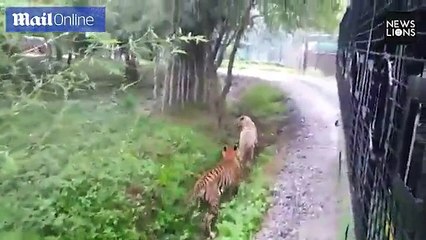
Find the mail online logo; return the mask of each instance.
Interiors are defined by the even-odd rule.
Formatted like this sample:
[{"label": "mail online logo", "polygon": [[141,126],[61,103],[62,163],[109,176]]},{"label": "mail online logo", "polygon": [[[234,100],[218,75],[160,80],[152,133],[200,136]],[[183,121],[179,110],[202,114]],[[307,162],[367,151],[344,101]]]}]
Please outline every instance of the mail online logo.
[{"label": "mail online logo", "polygon": [[105,7],[6,7],[6,32],[105,32],[106,27],[105,14]]}]

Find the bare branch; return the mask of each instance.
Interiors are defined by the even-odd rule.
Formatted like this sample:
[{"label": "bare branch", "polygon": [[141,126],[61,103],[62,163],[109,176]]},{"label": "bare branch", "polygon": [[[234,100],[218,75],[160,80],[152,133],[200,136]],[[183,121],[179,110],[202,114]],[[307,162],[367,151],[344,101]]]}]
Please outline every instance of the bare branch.
[{"label": "bare branch", "polygon": [[249,22],[250,18],[250,14],[251,10],[254,6],[254,0],[249,0],[249,5],[246,10],[244,15],[241,20],[241,22],[237,31],[236,32],[234,44],[233,48],[230,55],[227,72],[227,76],[225,81],[225,85],[221,93],[221,99],[222,101],[227,97],[225,96],[229,93],[232,83],[232,71],[236,53],[238,49],[238,46],[242,37],[243,37],[245,29]]},{"label": "bare branch", "polygon": [[251,16],[250,20],[252,21],[256,18],[262,17],[262,15],[254,15],[252,16]]},{"label": "bare branch", "polygon": [[216,70],[220,67],[222,62],[223,62],[224,56],[225,53],[228,45],[222,45],[218,54],[217,58],[215,62],[215,70]]},{"label": "bare branch", "polygon": [[235,39],[236,36],[238,31],[235,31],[231,34],[233,35],[230,35],[225,43],[226,46],[229,46],[231,42]]},{"label": "bare branch", "polygon": [[222,43],[222,41],[224,37],[227,32],[227,30],[229,27],[227,23],[227,21],[225,21],[222,25],[221,29],[220,30],[218,38],[216,40],[213,50],[211,54],[210,61],[213,62],[214,62],[217,56],[218,52],[221,47]]}]

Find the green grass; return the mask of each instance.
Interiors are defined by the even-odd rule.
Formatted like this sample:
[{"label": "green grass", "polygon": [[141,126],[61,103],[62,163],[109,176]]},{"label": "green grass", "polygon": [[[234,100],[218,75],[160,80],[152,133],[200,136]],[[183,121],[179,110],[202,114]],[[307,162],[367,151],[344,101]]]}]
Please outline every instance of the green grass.
[{"label": "green grass", "polygon": [[[273,181],[274,174],[271,170],[274,166],[278,166],[274,158],[275,152],[274,147],[267,147],[276,144],[276,129],[279,121],[283,118],[287,111],[284,101],[285,97],[281,90],[267,83],[260,83],[248,87],[241,95],[239,99],[231,108],[239,114],[245,114],[251,116],[256,122],[259,133],[259,146],[262,146],[262,151],[256,160],[256,164],[250,176],[249,181],[243,183],[240,187],[239,194],[231,201],[225,204],[222,208],[217,227],[219,231],[218,239],[222,240],[247,239],[253,239],[256,232],[260,229],[262,221],[270,200],[269,188]],[[282,162],[282,159],[277,160]]]},{"label": "green grass", "polygon": [[282,90],[268,83],[259,83],[249,87],[244,91],[236,104],[237,111],[248,114],[256,118],[267,118],[282,115],[286,113],[286,108],[283,102],[285,98],[285,96],[282,91]]},{"label": "green grass", "polygon": [[325,77],[324,73],[321,70],[313,68],[314,67],[309,67],[306,69],[306,73],[304,74],[316,77]]},{"label": "green grass", "polygon": [[[238,60],[234,62],[234,69],[246,69],[255,68],[260,70],[269,71],[280,72],[291,73],[295,73],[298,71],[297,70],[279,65],[279,64],[263,62],[259,62],[243,60]],[[227,68],[228,62],[228,60],[223,60],[222,65],[221,63],[221,68]]]},{"label": "green grass", "polygon": [[[186,200],[197,176],[217,163],[221,146],[218,134],[212,127],[216,123],[207,121],[207,117],[200,117],[202,113],[195,111],[190,115],[191,121],[181,122],[162,117],[147,117],[138,110],[140,94],[120,96],[118,105],[113,104],[97,89],[90,92],[91,98],[65,101],[54,100],[42,105],[35,99],[29,102],[33,104],[27,107],[20,105],[12,110],[2,107],[0,116],[0,239],[23,240],[59,239],[64,240],[107,239],[198,239],[200,218]],[[272,159],[273,153],[266,151],[261,154],[249,182],[243,183],[236,198],[223,205],[218,223],[219,239],[249,239],[259,227],[268,202],[268,182],[264,172],[265,165]],[[98,59],[87,59],[72,65],[72,73],[86,73],[90,81],[103,84],[108,83],[123,82],[123,66],[112,60]],[[256,116],[261,118],[281,113],[283,109],[282,94],[271,90],[271,86],[259,85],[243,94],[244,100]],[[129,187],[140,190],[141,198],[133,200],[126,193]],[[153,65],[149,63],[142,66],[142,80],[148,79]],[[237,234],[229,230],[234,228],[242,230]],[[235,142],[232,136],[226,135],[230,142]]]},{"label": "green grass", "polygon": [[[354,226],[353,215],[349,212],[351,211],[350,207],[351,205],[350,200],[348,195],[348,198],[342,199],[341,206],[339,206],[343,209],[342,214],[340,217],[338,232],[338,239],[348,240],[356,240],[353,230]],[[346,239],[346,229],[349,224],[348,234]]]},{"label": "green grass", "polygon": [[[339,128],[339,148],[341,152],[341,165],[340,172],[337,177],[336,195],[339,200],[339,206],[340,212],[337,236],[338,234],[338,239],[349,240],[356,240],[354,230],[354,222],[351,201],[349,181],[347,174],[346,154],[345,141],[342,130]],[[347,239],[346,238],[346,229],[349,224]]]},{"label": "green grass", "polygon": [[[0,230],[19,237],[19,232],[29,233],[34,231],[43,237],[53,237],[57,239],[138,239],[134,229],[137,225],[143,234],[142,239],[175,239],[186,234],[196,234],[198,229],[193,220],[185,199],[194,182],[196,175],[217,162],[220,147],[208,137],[194,131],[190,127],[178,125],[159,119],[152,119],[136,113],[129,102],[122,102],[119,106],[75,101],[56,104],[47,108],[33,107],[21,111],[14,115],[3,115],[0,127],[2,131],[0,138]],[[139,207],[125,196],[125,190],[130,184],[143,188],[141,203]]]},{"label": "green grass", "polygon": [[[220,146],[214,135],[208,136],[203,133],[204,125],[189,126],[189,122],[176,123],[171,119],[144,116],[136,111],[136,96],[127,96],[117,105],[84,100],[49,103],[46,108],[32,106],[9,116],[4,113],[0,125],[3,133],[0,138],[0,239],[21,240],[61,239],[137,239],[142,234],[142,239],[195,239],[200,233],[200,217],[193,208],[188,207],[186,200],[197,176],[204,170],[216,164],[219,156]],[[269,183],[263,168],[273,157],[273,152],[267,150],[260,155],[249,181],[242,184],[238,196],[223,205],[217,225],[220,239],[249,239],[258,229],[267,208]],[[139,207],[125,194],[128,186],[137,186],[143,189]]]},{"label": "green grass", "polygon": [[91,57],[83,60],[76,59],[75,64],[71,65],[72,70],[77,73],[81,72],[87,74],[90,79],[103,81],[108,80],[112,80],[116,79],[119,80],[123,80],[123,74],[125,66],[123,62],[115,60],[95,57]]},{"label": "green grass", "polygon": [[[239,60],[234,62],[234,69],[242,69],[240,70],[249,69],[255,69],[259,70],[266,71],[280,72],[290,74],[301,74],[301,73],[298,69],[286,67],[278,64],[265,62],[260,62],[243,60]],[[318,69],[316,69],[312,67],[308,67],[305,73],[307,75],[315,77],[326,77],[322,71]],[[221,68],[227,68],[228,60],[224,60],[222,63]]]},{"label": "green grass", "polygon": [[270,184],[270,175],[265,174],[265,166],[273,159],[273,155],[272,151],[265,151],[258,156],[257,163],[252,172],[249,181],[241,184],[238,195],[230,201],[224,204],[221,209],[221,214],[219,217],[217,225],[218,231],[218,235],[217,239],[222,240],[229,240],[240,239],[244,240],[252,239],[260,227],[265,213],[268,207],[268,203],[270,200],[269,188]]},{"label": "green grass", "polygon": [[[218,221],[216,226],[219,240],[232,240],[237,239],[246,240],[253,239],[255,233],[259,230],[270,199],[269,191],[269,187],[272,183],[271,164],[275,166],[274,160],[275,148],[265,147],[256,160],[256,164],[252,172],[248,181],[242,183],[239,189],[239,193],[231,200],[222,204]],[[275,132],[276,121],[282,118],[286,111],[284,100],[284,94],[278,89],[266,83],[260,83],[246,89],[242,94],[239,99],[231,108],[235,108],[242,112],[256,118],[259,124],[268,128],[259,128],[260,133],[268,136],[272,136],[268,131]],[[216,126],[211,115],[201,112],[199,108],[192,108],[176,115],[180,122],[188,124],[201,131],[207,131],[212,136],[217,136],[223,134],[214,128],[210,129],[211,126]],[[260,138],[261,145],[275,144],[276,136],[272,139]],[[233,136],[229,136],[229,132],[225,132],[229,143],[237,140],[238,132]]]},{"label": "green grass", "polygon": [[[72,66],[72,70],[76,73],[83,73],[87,74],[90,79],[99,82],[108,82],[108,80],[113,81],[124,81],[123,75],[125,68],[124,62],[118,60],[108,59],[96,56],[90,57],[83,60],[76,60]],[[142,60],[139,65],[138,70],[142,77],[148,75],[152,72],[154,68],[153,62]]]}]

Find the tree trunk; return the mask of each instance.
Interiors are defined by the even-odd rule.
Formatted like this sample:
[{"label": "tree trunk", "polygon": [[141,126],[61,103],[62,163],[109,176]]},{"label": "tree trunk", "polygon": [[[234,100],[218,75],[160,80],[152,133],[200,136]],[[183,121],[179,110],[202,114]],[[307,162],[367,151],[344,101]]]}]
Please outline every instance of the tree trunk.
[{"label": "tree trunk", "polygon": [[177,67],[176,84],[176,103],[180,103],[181,93],[181,79],[180,77],[182,69],[181,70],[182,64],[182,60],[179,58],[178,57],[177,63]]},{"label": "tree trunk", "polygon": [[185,104],[185,86],[186,68],[186,60],[184,57],[181,61],[180,70],[179,78],[180,86],[180,93],[181,107],[184,108]]},{"label": "tree trunk", "polygon": [[63,57],[63,52],[61,48],[57,42],[55,41],[53,41],[53,43],[56,53],[56,60],[58,61],[62,61]]},{"label": "tree trunk", "polygon": [[185,80],[186,84],[185,89],[186,87],[185,96],[185,100],[186,102],[190,101],[190,79],[191,65],[191,61],[188,57],[187,62],[187,64],[185,66]]},{"label": "tree trunk", "polygon": [[[166,96],[163,95],[163,101],[166,101],[167,107],[174,107],[178,105],[184,108],[185,102],[204,103],[202,104],[210,103],[214,111],[214,104],[212,104],[219,94],[218,79],[215,66],[213,61],[210,61],[210,45],[202,43],[190,43],[186,48],[187,55],[174,56],[169,65],[169,69],[170,73],[166,74],[169,76],[165,81],[166,86],[163,87],[163,92]],[[161,108],[164,111],[165,106]]]},{"label": "tree trunk", "polygon": [[254,5],[254,0],[249,0],[249,4],[244,14],[241,19],[238,30],[237,30],[233,47],[230,56],[227,71],[227,75],[225,81],[225,85],[222,90],[220,96],[216,102],[217,122],[219,128],[222,128],[222,123],[226,108],[226,97],[229,92],[232,85],[232,78],[233,80],[232,72],[236,54],[242,37],[243,37],[246,28],[249,23],[250,19],[250,14],[251,10]]},{"label": "tree trunk", "polygon": [[216,69],[218,69],[221,65],[223,61],[226,51],[228,47],[232,42],[235,38],[236,34],[236,31],[233,31],[232,33],[228,30],[223,40],[224,40],[224,43],[220,48],[217,54],[217,56],[215,62]]},{"label": "tree trunk", "polygon": [[169,78],[169,68],[167,65],[166,70],[164,76],[162,92],[162,101],[161,112],[164,112],[168,97],[168,92],[169,82],[168,84]]},{"label": "tree trunk", "polygon": [[195,82],[193,90],[193,99],[194,103],[198,102],[198,96],[199,90],[200,80],[197,73],[198,73],[197,65],[197,61],[195,60],[194,59],[193,64],[194,78]]},{"label": "tree trunk", "polygon": [[174,86],[175,68],[175,59],[176,58],[172,57],[172,62],[170,74],[169,79],[169,94],[168,105],[171,106],[173,105],[174,92],[175,90]]},{"label": "tree trunk", "polygon": [[216,110],[215,103],[218,98],[220,98],[220,83],[216,68],[214,64],[214,62],[210,61],[207,63],[206,70],[206,78],[208,79],[209,87],[209,92],[208,90],[209,97],[208,101],[209,105],[209,109],[213,112]]},{"label": "tree trunk", "polygon": [[159,57],[157,53],[154,60],[154,68],[153,79],[154,83],[153,92],[153,98],[155,101],[158,97],[158,67],[159,63],[158,59]]},{"label": "tree trunk", "polygon": [[137,64],[136,57],[135,58],[134,54],[127,54],[125,64],[126,62],[125,71],[125,76],[127,80],[127,81],[134,82],[138,81],[139,79],[139,73],[137,68]]},{"label": "tree trunk", "polygon": [[72,60],[72,56],[73,56],[72,52],[69,52],[68,55],[67,60],[67,62],[68,68],[71,64]]},{"label": "tree trunk", "polygon": [[211,83],[212,80],[210,74],[206,74],[209,73],[210,73],[210,71],[208,72],[207,66],[209,58],[209,56],[207,52],[205,50],[205,53],[203,57],[204,62],[202,71],[202,75],[204,80],[203,85],[203,94],[202,92],[203,99],[202,97],[203,103],[207,103],[211,95],[210,93],[211,89],[212,91],[211,86],[212,88]]},{"label": "tree trunk", "polygon": [[235,41],[232,50],[230,54],[227,71],[227,74],[224,88],[222,89],[221,98],[225,99],[230,90],[230,89],[232,85],[232,79],[233,77],[232,72],[235,59],[239,44],[243,35],[247,24],[243,24],[247,22],[249,18],[250,9],[247,9],[246,15],[244,18],[247,20],[243,20],[237,32]]},{"label": "tree trunk", "polygon": [[220,50],[218,54],[218,56],[216,60],[215,65],[216,70],[220,67],[223,61],[225,52],[226,52],[227,46],[228,45],[223,45]]}]

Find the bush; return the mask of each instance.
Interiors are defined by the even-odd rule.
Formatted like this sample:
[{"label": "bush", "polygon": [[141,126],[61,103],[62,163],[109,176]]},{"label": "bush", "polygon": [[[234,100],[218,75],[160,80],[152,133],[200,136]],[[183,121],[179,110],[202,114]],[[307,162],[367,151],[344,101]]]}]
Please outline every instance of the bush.
[{"label": "bush", "polygon": [[251,174],[250,181],[242,183],[239,189],[238,195],[228,203],[223,204],[218,221],[217,227],[218,229],[218,239],[222,240],[247,239],[254,239],[254,235],[259,229],[263,220],[263,216],[268,207],[269,197],[269,181],[268,176],[265,176],[265,172],[263,168],[273,157],[273,153],[266,151],[258,156],[257,163]]},{"label": "bush", "polygon": [[272,116],[283,115],[286,111],[285,105],[283,103],[285,97],[281,90],[267,83],[260,83],[249,87],[243,92],[240,99],[236,104],[237,111],[241,113],[248,114],[256,118],[267,118]]},{"label": "bush", "polygon": [[217,226],[219,233],[218,239],[222,240],[245,239],[254,239],[254,235],[260,229],[264,214],[268,208],[269,196],[269,186],[271,183],[272,174],[267,171],[269,161],[273,159],[274,153],[269,146],[274,145],[277,139],[276,130],[280,127],[283,116],[288,112],[284,102],[285,96],[281,90],[267,83],[260,83],[248,87],[241,95],[238,101],[232,107],[237,115],[243,114],[251,116],[254,120],[258,128],[259,138],[259,143],[258,148],[261,152],[257,158],[255,167],[252,172],[249,181],[241,184],[238,195],[228,203],[223,205]]},{"label": "bush", "polygon": [[[194,182],[195,175],[216,163],[220,148],[208,138],[187,127],[174,125],[162,120],[147,118],[130,109],[128,102],[115,106],[90,102],[68,101],[41,107],[31,107],[12,115],[2,115],[0,126],[2,133],[0,140],[0,230],[17,239],[32,239],[28,234],[33,231],[42,237],[52,237],[52,239],[140,239],[137,233],[142,234],[142,239],[176,239],[180,236],[197,234],[198,227],[192,223],[192,213],[186,204],[185,200]],[[132,198],[137,192],[142,196],[139,200]]]}]

